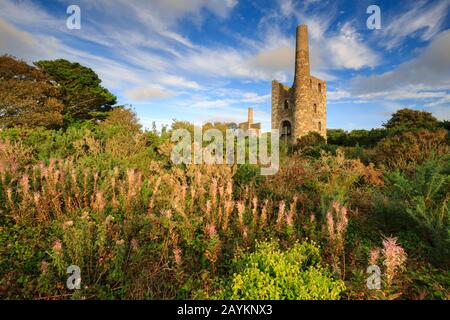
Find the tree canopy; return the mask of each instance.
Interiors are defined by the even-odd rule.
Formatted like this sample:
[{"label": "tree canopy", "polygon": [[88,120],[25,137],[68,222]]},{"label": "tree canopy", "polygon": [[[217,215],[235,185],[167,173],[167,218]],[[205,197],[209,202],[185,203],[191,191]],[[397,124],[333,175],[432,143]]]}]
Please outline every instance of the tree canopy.
[{"label": "tree canopy", "polygon": [[39,61],[34,64],[60,85],[64,104],[64,118],[67,123],[76,120],[105,119],[105,112],[110,111],[116,103],[117,98],[108,90],[101,86],[101,80],[93,70],[78,63],[73,63],[63,59],[51,61]]},{"label": "tree canopy", "polygon": [[387,123],[383,124],[384,127],[388,129],[417,129],[421,128],[426,129],[433,129],[439,127],[439,121],[429,112],[421,111],[404,108],[400,110],[393,114],[391,118]]},{"label": "tree canopy", "polygon": [[0,127],[25,126],[31,127],[42,126],[49,128],[57,128],[77,121],[94,120],[103,120],[116,103],[117,98],[109,91],[101,85],[101,80],[93,70],[87,67],[61,59],[53,61],[37,61],[33,67],[25,62],[8,55],[0,56]]},{"label": "tree canopy", "polygon": [[58,86],[51,82],[44,73],[22,61],[17,60],[10,56],[5,55],[0,57],[0,127],[27,126],[33,126],[56,127],[62,125],[63,121],[62,113],[64,106],[61,100],[61,92]]}]

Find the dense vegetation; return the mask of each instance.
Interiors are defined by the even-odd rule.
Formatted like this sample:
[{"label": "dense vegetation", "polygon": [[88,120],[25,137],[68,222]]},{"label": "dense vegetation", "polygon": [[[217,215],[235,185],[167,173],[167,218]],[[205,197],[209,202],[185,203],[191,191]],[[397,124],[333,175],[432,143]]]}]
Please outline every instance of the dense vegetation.
[{"label": "dense vegetation", "polygon": [[[328,143],[313,133],[291,146],[283,146],[280,172],[272,176],[261,176],[257,167],[250,165],[174,165],[170,160],[172,129],[193,127],[188,123],[175,121],[170,129],[143,131],[132,110],[114,105],[116,99],[104,88],[92,70],[65,61],[41,62],[32,67],[9,57],[3,57],[0,66],[0,297],[11,299],[143,299],[204,298],[211,299],[448,299],[450,284],[450,209],[450,144],[448,122],[440,122],[428,113],[406,109],[398,111],[381,129],[352,131],[329,130]],[[66,288],[67,268],[72,265],[80,266],[81,289],[73,291]],[[372,264],[381,268],[381,289],[368,289],[366,270]],[[94,103],[84,103],[82,109],[74,108],[91,95]],[[207,124],[221,129],[225,124]]]}]

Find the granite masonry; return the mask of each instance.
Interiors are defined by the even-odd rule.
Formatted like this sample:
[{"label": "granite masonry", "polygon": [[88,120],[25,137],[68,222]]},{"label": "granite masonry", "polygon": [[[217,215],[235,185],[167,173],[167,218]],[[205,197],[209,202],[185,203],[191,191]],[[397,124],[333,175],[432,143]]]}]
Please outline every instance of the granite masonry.
[{"label": "granite masonry", "polygon": [[297,139],[311,132],[317,132],[326,139],[326,82],[311,75],[310,70],[308,35],[308,30],[306,25],[297,26],[296,37],[295,70],[294,82],[291,88],[275,80],[272,83],[272,129],[279,129],[282,140],[291,143],[295,143]]}]

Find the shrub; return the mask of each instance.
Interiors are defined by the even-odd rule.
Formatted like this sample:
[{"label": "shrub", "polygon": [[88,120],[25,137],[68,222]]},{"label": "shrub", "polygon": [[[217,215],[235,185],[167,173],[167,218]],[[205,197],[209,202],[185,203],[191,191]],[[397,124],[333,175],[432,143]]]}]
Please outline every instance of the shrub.
[{"label": "shrub", "polygon": [[243,256],[235,260],[236,272],[229,281],[225,289],[218,294],[217,298],[254,300],[265,299],[314,300],[322,299],[327,300],[338,299],[345,288],[343,281],[333,279],[329,273],[320,264],[320,249],[313,243],[304,242],[294,244],[293,248],[286,250],[281,250],[277,241],[257,243],[256,252],[243,254]]},{"label": "shrub", "polygon": [[393,114],[391,118],[387,123],[383,124],[384,127],[389,129],[406,130],[410,130],[414,128],[434,129],[439,126],[439,122],[431,113],[418,110],[413,110],[405,108],[400,110]]},{"label": "shrub", "polygon": [[391,136],[384,139],[378,143],[374,151],[373,160],[377,163],[385,166],[390,169],[409,170],[416,165],[423,163],[427,159],[450,153],[450,146],[446,143],[447,131],[443,129],[434,132],[426,130],[422,130],[411,132],[404,132],[397,135]]},{"label": "shrub", "polygon": [[321,150],[327,147],[326,143],[326,139],[316,132],[311,132],[306,135],[298,139],[297,142],[293,148],[293,150],[303,155],[304,155],[316,158],[320,157]]},{"label": "shrub", "polygon": [[297,147],[301,149],[305,147],[311,146],[315,146],[326,143],[326,140],[319,133],[315,132],[311,132],[306,135],[302,137],[297,140]]},{"label": "shrub", "polygon": [[246,186],[250,185],[255,187],[260,185],[263,180],[263,176],[260,175],[260,169],[258,166],[249,164],[243,164],[239,165],[233,178],[235,184],[238,189],[242,189]]},{"label": "shrub", "polygon": [[438,160],[430,160],[417,167],[415,173],[410,175],[398,171],[386,173],[387,186],[384,192],[386,198],[385,205],[379,208],[384,214],[385,223],[391,228],[397,228],[397,230],[404,228],[409,229],[413,228],[417,231],[417,235],[424,241],[429,244],[432,255],[432,260],[438,263],[449,263],[450,251],[450,210],[449,206],[450,196],[450,157],[446,156]]},{"label": "shrub", "polygon": [[385,129],[375,128],[377,129],[365,130],[353,130],[349,132],[345,131],[341,129],[327,129],[327,139],[329,144],[341,146],[354,147],[358,146],[363,147],[374,147],[379,141],[387,136],[389,132]]},{"label": "shrub", "polygon": [[342,150],[338,149],[335,156],[330,154],[322,153],[321,158],[315,163],[316,167],[315,174],[320,177],[321,183],[320,182],[323,197],[330,198],[325,200],[335,200],[345,202],[348,192],[360,183],[365,183],[371,185],[382,185],[381,173],[373,167],[373,164],[366,166],[358,159],[346,159]]}]

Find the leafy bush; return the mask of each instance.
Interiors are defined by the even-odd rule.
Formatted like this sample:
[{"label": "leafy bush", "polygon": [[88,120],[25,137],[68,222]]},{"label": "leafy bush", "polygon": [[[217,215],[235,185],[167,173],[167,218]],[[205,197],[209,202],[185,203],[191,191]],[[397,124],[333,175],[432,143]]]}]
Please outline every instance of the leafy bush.
[{"label": "leafy bush", "polygon": [[325,138],[317,132],[311,132],[297,140],[297,147],[301,149],[305,147],[318,145],[323,144],[326,142]]},{"label": "leafy bush", "polygon": [[245,299],[250,300],[267,299],[314,300],[321,299],[325,300],[338,299],[345,288],[343,281],[333,279],[328,271],[320,266],[320,249],[313,243],[304,242],[294,244],[293,248],[282,251],[276,241],[259,243],[256,246],[256,251],[252,253],[247,253],[235,260],[236,272],[229,281],[228,286],[216,297],[230,299]]},{"label": "leafy bush", "polygon": [[385,129],[375,128],[377,129],[365,130],[353,130],[349,132],[345,131],[341,129],[327,129],[327,139],[329,144],[341,146],[353,147],[357,146],[364,147],[368,147],[372,148],[381,140],[387,136],[389,132]]},{"label": "leafy bush", "polygon": [[251,185],[255,187],[260,185],[263,180],[263,176],[260,175],[260,169],[258,166],[249,164],[243,164],[239,165],[234,176],[234,182],[237,188],[242,189],[246,186]]},{"label": "leafy bush", "polygon": [[292,147],[294,151],[303,155],[312,157],[319,158],[322,150],[327,149],[328,145],[326,143],[326,139],[317,132],[311,132],[297,140],[296,144]]},{"label": "leafy bush", "polygon": [[64,106],[61,97],[61,91],[59,87],[53,84],[47,76],[42,71],[28,65],[24,61],[19,61],[10,56],[2,55],[0,58],[0,128],[5,128],[17,126],[37,127],[42,126],[49,128],[59,127],[62,123],[63,119],[62,113]]},{"label": "leafy bush", "polygon": [[438,263],[443,263],[448,265],[450,262],[450,192],[450,157],[447,155],[438,160],[430,160],[417,167],[414,173],[411,176],[397,171],[386,173],[387,186],[384,193],[388,200],[387,204],[380,210],[388,210],[384,214],[391,228],[395,225],[398,229],[402,227],[409,228],[413,228],[417,230],[417,235],[421,236],[424,241],[429,244],[432,255],[432,260]]},{"label": "leafy bush", "polygon": [[388,137],[379,142],[374,150],[373,160],[378,164],[383,165],[390,169],[407,170],[413,169],[415,165],[418,165],[431,158],[450,153],[450,147],[447,142],[447,131],[443,129],[436,131],[421,130],[410,132],[403,132],[399,134]]},{"label": "leafy bush", "polygon": [[383,124],[384,127],[390,129],[404,130],[419,129],[429,129],[431,130],[436,128],[439,126],[439,122],[431,113],[418,110],[413,110],[405,108],[400,110],[393,114],[391,118],[387,123]]}]

